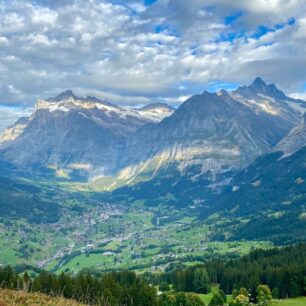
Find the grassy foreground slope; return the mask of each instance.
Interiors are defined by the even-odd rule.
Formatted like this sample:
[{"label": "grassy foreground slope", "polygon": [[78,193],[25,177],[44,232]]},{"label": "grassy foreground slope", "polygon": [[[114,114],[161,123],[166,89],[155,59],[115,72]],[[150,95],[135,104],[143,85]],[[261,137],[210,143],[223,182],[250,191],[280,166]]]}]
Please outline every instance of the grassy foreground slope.
[{"label": "grassy foreground slope", "polygon": [[300,298],[296,298],[288,299],[280,301],[278,305],[285,306],[305,306],[306,304],[306,297],[298,297]]},{"label": "grassy foreground slope", "polygon": [[4,290],[0,289],[0,306],[8,306],[12,305],[21,306],[27,305],[32,306],[43,306],[47,305],[52,306],[80,306],[83,304],[80,304],[75,301],[57,297],[51,297],[43,294],[35,293],[27,293],[23,291]]}]

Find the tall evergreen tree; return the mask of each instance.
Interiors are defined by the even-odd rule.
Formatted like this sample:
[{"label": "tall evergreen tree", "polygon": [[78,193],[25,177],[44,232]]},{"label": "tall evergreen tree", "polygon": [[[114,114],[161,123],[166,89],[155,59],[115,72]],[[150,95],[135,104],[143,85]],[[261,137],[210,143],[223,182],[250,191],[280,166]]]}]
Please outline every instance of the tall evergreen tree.
[{"label": "tall evergreen tree", "polygon": [[194,273],[193,279],[193,283],[194,291],[198,293],[203,293],[205,294],[209,292],[210,287],[208,274],[206,269],[204,268],[197,268]]}]

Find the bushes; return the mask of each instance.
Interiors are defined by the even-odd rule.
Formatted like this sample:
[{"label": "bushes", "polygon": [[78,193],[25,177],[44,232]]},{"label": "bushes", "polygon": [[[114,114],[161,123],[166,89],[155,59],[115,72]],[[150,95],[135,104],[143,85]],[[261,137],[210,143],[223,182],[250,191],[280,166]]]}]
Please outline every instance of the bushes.
[{"label": "bushes", "polygon": [[159,306],[205,306],[205,304],[199,297],[199,296],[193,293],[189,293],[180,292],[176,293],[165,293],[160,296]]},{"label": "bushes", "polygon": [[225,305],[227,300],[226,297],[226,296],[223,291],[219,291],[214,293],[212,298],[209,304],[209,306],[223,306]]}]

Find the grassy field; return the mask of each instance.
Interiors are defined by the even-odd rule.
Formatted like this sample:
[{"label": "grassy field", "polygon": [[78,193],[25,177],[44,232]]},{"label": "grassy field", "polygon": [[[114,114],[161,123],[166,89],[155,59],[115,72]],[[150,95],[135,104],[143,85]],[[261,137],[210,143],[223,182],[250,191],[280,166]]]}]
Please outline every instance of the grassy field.
[{"label": "grassy field", "polygon": [[[214,286],[211,287],[211,292],[207,294],[199,294],[199,296],[203,302],[205,302],[206,305],[208,305],[212,298],[214,293],[218,291],[218,285]],[[230,302],[232,300],[232,296],[231,295],[227,295],[227,302]]]},{"label": "grassy field", "polygon": [[305,306],[306,304],[306,297],[301,297],[297,298],[284,300],[281,300],[278,305],[283,306]]},{"label": "grassy field", "polygon": [[[300,297],[298,298],[288,299],[284,300],[280,300],[274,303],[274,305],[285,306],[306,306],[306,297]],[[215,290],[216,289],[212,289],[212,291],[208,294],[201,294],[199,295],[202,301],[205,302],[206,305],[208,305],[212,298],[213,294],[213,293]],[[232,300],[232,296],[231,295],[227,295],[227,302],[229,302]]]},{"label": "grassy field", "polygon": [[21,291],[4,290],[0,290],[0,306],[23,306],[27,305],[32,306],[48,306],[46,305],[53,306],[80,306],[83,305],[76,302],[76,301],[59,298],[55,298],[47,296],[42,294],[36,293],[28,293]]},{"label": "grassy field", "polygon": [[[306,297],[298,297],[300,298],[295,298],[283,300],[276,301],[274,304],[274,305],[287,306],[306,306]],[[208,305],[212,298],[214,291],[215,293],[218,289],[217,285],[216,287],[212,287],[211,292],[208,294],[201,294],[199,295],[202,301],[206,303],[206,305]],[[227,302],[229,302],[232,300],[232,296],[231,295],[227,295]]]}]

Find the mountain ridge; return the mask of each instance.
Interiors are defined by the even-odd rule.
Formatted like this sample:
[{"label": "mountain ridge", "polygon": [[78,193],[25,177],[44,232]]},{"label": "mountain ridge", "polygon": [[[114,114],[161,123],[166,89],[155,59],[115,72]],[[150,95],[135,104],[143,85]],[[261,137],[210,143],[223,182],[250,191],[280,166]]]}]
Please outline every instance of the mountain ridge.
[{"label": "mountain ridge", "polygon": [[167,112],[155,114],[122,108],[95,98],[80,98],[68,90],[51,99],[38,99],[33,115],[28,118],[18,120],[14,126],[7,128],[0,138],[0,154],[2,159],[22,167],[38,169],[46,168],[55,170],[65,168],[69,173],[79,169],[86,177],[86,172],[95,172],[99,167],[102,172],[107,168],[113,168],[127,136],[144,124],[157,122],[171,113]]},{"label": "mountain ridge", "polygon": [[[193,166],[199,167],[197,175],[203,173],[213,178],[219,173],[231,171],[233,163],[244,166],[252,162],[256,157],[269,151],[296,125],[299,120],[300,113],[285,102],[269,97],[269,103],[277,106],[280,111],[275,113],[260,106],[253,107],[254,103],[246,103],[242,98],[238,99],[235,93],[224,91],[217,93],[210,93],[206,91],[202,94],[195,95],[188,99],[170,116],[155,126],[144,126],[136,132],[128,143],[129,151],[124,154],[126,160],[122,163],[121,168],[126,164],[132,165],[120,173],[119,177],[130,182],[143,172],[150,172],[154,175],[160,166],[178,163],[179,169],[188,171],[188,167]],[[257,103],[266,103],[267,97],[257,96]],[[242,139],[246,140],[245,144],[241,144]],[[228,141],[230,137],[232,133],[231,137],[236,139]],[[228,161],[231,153],[232,161]],[[233,134],[240,135],[240,139]],[[145,149],[140,151],[139,146]],[[210,147],[210,152],[205,153]],[[239,159],[240,152],[242,157]],[[220,156],[215,158],[216,154]]]},{"label": "mountain ridge", "polygon": [[111,185],[115,187],[121,184],[128,184],[144,179],[150,179],[159,173],[162,168],[177,168],[182,174],[187,173],[192,168],[194,180],[203,175],[212,182],[224,179],[223,174],[238,170],[248,165],[259,156],[270,151],[299,121],[300,111],[290,104],[301,102],[288,97],[273,84],[267,85],[261,78],[256,78],[251,85],[238,88],[236,91],[230,92],[223,90],[217,93],[206,92],[190,97],[176,109],[161,103],[155,103],[139,108],[129,109],[120,107],[93,97],[79,98],[71,90],[67,90],[52,98],[38,100],[35,111],[30,118],[19,121],[0,136],[0,158],[17,165],[38,168],[46,167],[70,172],[77,167],[86,176],[93,178],[110,177]]}]

